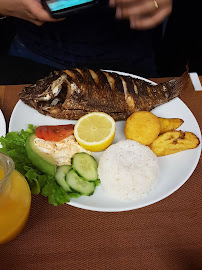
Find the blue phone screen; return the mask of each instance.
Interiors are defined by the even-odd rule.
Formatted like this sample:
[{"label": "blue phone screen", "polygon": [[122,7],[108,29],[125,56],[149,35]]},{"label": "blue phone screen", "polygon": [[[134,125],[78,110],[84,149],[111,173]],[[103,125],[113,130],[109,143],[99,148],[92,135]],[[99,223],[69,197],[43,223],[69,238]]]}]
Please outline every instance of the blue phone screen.
[{"label": "blue phone screen", "polygon": [[76,6],[91,2],[93,2],[93,0],[47,0],[46,2],[50,10],[54,12],[55,11],[62,10],[60,9],[65,9],[67,8]]}]

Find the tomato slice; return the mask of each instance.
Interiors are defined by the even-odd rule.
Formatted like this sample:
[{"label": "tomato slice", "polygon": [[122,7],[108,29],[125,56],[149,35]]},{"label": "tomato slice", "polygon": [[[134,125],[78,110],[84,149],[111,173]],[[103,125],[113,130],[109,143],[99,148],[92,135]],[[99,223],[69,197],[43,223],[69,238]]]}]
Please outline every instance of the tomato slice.
[{"label": "tomato slice", "polygon": [[49,126],[40,126],[36,128],[35,132],[37,137],[43,139],[47,141],[59,141],[74,134],[74,125],[70,124],[69,125],[65,125]]}]

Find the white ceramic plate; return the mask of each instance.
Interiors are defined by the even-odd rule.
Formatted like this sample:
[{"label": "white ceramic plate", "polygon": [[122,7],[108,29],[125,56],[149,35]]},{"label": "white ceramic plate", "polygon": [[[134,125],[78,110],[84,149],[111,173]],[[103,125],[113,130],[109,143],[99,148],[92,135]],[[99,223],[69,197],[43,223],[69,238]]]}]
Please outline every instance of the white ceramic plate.
[{"label": "white ceramic plate", "polygon": [[[182,186],[190,177],[198,163],[201,151],[201,144],[196,149],[188,150],[175,154],[158,158],[160,169],[159,182],[155,189],[150,192],[147,197],[136,201],[120,201],[112,198],[104,192],[101,185],[97,186],[93,195],[89,197],[85,196],[75,199],[71,199],[70,205],[81,208],[95,211],[114,212],[125,211],[144,207],[150,205],[163,199],[170,195]],[[9,127],[9,131],[19,131],[22,129],[27,129],[28,124],[41,125],[51,125],[75,123],[77,121],[64,120],[51,118],[51,117],[42,115],[32,108],[26,105],[20,100],[16,105],[11,116]],[[176,98],[171,101],[154,109],[152,112],[159,117],[176,118],[180,118],[184,120],[184,124],[179,128],[184,131],[189,131],[195,133],[201,141],[201,134],[199,126],[195,118],[189,108],[178,98]],[[124,129],[125,121],[118,121],[116,124],[116,132],[114,142],[115,143],[122,139],[125,139]],[[99,160],[101,153],[95,153],[95,158]],[[142,77],[141,79],[148,81]],[[137,76],[130,75],[139,78]]]},{"label": "white ceramic plate", "polygon": [[5,136],[6,132],[6,124],[4,116],[1,110],[0,111],[0,137],[3,136]]}]

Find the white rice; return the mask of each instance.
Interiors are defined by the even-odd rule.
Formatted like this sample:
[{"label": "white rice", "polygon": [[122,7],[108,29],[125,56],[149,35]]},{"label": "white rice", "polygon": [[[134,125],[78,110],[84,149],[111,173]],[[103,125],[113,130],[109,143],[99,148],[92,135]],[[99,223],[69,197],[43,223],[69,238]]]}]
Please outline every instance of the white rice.
[{"label": "white rice", "polygon": [[99,162],[98,171],[99,176],[102,186],[107,193],[111,196],[120,200],[136,200],[141,198],[147,195],[156,185],[158,180],[159,168],[156,155],[152,152],[150,148],[132,140],[124,140],[112,145],[105,150]]}]

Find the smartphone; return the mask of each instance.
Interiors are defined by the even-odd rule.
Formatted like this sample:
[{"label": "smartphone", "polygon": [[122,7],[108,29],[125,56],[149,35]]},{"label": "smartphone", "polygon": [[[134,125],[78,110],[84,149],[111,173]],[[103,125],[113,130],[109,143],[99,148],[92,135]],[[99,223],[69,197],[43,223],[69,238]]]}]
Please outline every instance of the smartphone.
[{"label": "smartphone", "polygon": [[68,13],[73,12],[77,12],[86,8],[88,8],[97,4],[98,4],[99,0],[41,0],[42,4],[44,7],[50,14],[53,18],[60,18],[65,17]]}]

